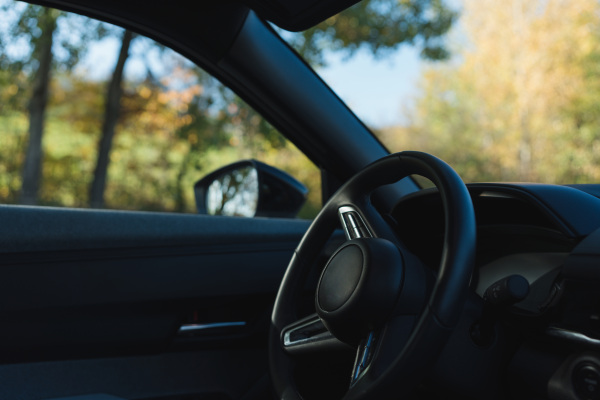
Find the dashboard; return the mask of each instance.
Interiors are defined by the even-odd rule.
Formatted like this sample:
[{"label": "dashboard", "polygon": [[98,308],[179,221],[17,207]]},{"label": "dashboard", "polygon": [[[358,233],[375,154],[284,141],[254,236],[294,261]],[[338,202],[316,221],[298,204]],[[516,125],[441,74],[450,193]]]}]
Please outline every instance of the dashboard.
[{"label": "dashboard", "polygon": [[[574,187],[532,184],[469,184],[468,188],[474,204],[477,224],[477,245],[475,270],[471,282],[471,294],[460,322],[439,360],[431,380],[468,398],[567,399],[600,399],[600,228],[600,202],[598,185],[578,185]],[[435,273],[442,256],[445,222],[441,199],[436,189],[428,189],[402,199],[394,208],[391,215],[397,231],[404,244]],[[485,292],[495,284],[517,274],[526,281],[530,289],[525,297],[503,305],[493,305]],[[483,331],[487,340],[479,340]],[[433,399],[441,393],[433,393]]]}]

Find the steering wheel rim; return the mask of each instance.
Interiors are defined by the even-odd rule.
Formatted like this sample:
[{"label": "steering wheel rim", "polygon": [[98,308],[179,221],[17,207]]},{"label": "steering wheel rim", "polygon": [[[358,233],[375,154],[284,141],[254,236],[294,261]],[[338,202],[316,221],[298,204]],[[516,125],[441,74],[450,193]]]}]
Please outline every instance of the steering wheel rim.
[{"label": "steering wheel rim", "polygon": [[[278,396],[283,399],[301,399],[293,374],[295,363],[293,347],[286,343],[286,333],[304,322],[297,317],[296,305],[310,270],[321,249],[338,225],[338,215],[341,207],[349,207],[355,210],[372,237],[387,239],[397,246],[402,256],[402,284],[393,309],[404,301],[409,309],[418,307],[408,333],[405,321],[395,315],[389,316],[379,330],[379,343],[372,350],[359,348],[358,360],[362,351],[370,357],[370,361],[352,383],[343,399],[387,398],[391,393],[396,399],[401,391],[407,391],[420,381],[428,365],[435,360],[459,319],[465,299],[474,263],[476,228],[472,201],[463,181],[447,163],[427,153],[409,151],[390,155],[370,164],[344,184],[331,198],[314,220],[295,251],[281,283],[272,315],[269,343],[269,359],[272,381]],[[431,179],[440,192],[445,216],[445,237],[439,272],[427,291],[426,271],[420,262],[404,248],[389,225],[370,204],[370,194],[380,186],[393,183],[413,173]],[[329,333],[309,345],[316,349],[340,345],[339,341]],[[404,337],[398,347],[399,337]]]}]

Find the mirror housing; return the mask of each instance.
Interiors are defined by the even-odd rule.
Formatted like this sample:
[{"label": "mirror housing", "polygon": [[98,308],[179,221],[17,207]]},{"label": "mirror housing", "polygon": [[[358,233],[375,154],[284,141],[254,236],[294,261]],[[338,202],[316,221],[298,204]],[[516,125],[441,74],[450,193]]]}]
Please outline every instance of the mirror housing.
[{"label": "mirror housing", "polygon": [[308,190],[304,185],[288,174],[276,168],[255,160],[244,160],[226,166],[212,172],[195,183],[194,190],[198,214],[238,216],[251,217],[266,217],[295,218],[306,200]]}]

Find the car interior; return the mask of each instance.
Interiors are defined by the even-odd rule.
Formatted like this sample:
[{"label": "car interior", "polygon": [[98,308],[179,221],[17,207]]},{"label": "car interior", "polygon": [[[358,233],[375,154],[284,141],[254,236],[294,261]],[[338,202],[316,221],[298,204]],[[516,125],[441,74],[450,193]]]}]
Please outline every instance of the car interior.
[{"label": "car interior", "polygon": [[[321,170],[323,207],[313,221],[294,218],[306,194],[304,186],[291,177],[257,161],[245,161],[203,178],[194,188],[200,214],[187,214],[13,205],[0,205],[0,398],[10,400],[103,400],[356,399],[600,399],[600,184],[465,183],[449,164],[425,152],[409,151],[392,154],[302,58],[279,36],[278,29],[302,31],[353,5],[357,0],[248,0],[192,3],[180,0],[151,4],[142,1],[36,0],[32,3],[80,14],[132,30],[177,51],[228,86],[289,139]],[[256,218],[206,214],[214,182],[238,168],[255,168],[254,183],[258,188]],[[436,187],[422,189],[412,175],[427,177]]]}]

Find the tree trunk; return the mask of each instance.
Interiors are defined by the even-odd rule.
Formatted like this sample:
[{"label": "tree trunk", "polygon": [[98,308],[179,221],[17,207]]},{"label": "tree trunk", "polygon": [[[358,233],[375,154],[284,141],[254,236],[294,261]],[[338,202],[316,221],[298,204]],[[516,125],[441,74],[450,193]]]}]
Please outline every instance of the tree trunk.
[{"label": "tree trunk", "polygon": [[120,111],[120,103],[122,95],[122,82],[124,66],[127,59],[130,45],[133,35],[131,31],[126,30],[123,35],[121,48],[117,62],[111,79],[108,86],[105,108],[105,113],[102,134],[98,147],[98,156],[92,184],[90,190],[90,206],[94,208],[104,208],[104,194],[106,185],[108,165],[110,160],[109,156]]},{"label": "tree trunk", "polygon": [[192,158],[192,149],[188,149],[187,153],[181,163],[179,169],[177,176],[176,183],[176,191],[175,195],[176,201],[176,206],[175,211],[182,213],[186,211],[186,205],[187,207],[185,196],[184,197],[185,188],[183,188],[182,183],[184,177],[188,169],[188,165]]},{"label": "tree trunk", "polygon": [[40,183],[42,162],[42,141],[44,129],[45,114],[48,97],[48,92],[52,59],[53,34],[56,28],[56,17],[50,9],[45,9],[41,17],[40,25],[42,32],[33,54],[38,59],[38,66],[33,83],[33,92],[29,104],[29,140],[24,163],[20,203],[32,205],[37,203]]}]

